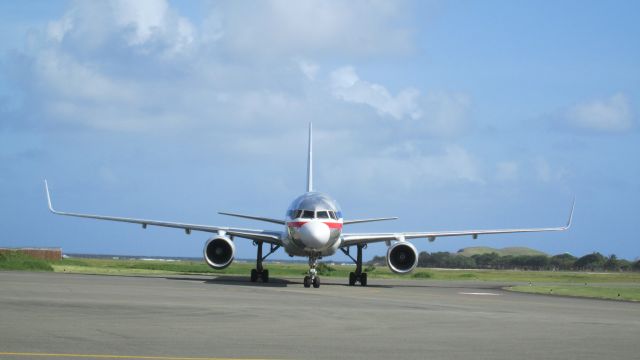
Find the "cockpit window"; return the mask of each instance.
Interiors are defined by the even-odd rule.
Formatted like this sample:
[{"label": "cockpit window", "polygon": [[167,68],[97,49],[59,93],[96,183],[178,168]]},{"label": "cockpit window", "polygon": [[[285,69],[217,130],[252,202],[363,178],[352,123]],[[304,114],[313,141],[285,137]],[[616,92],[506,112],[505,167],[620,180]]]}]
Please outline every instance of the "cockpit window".
[{"label": "cockpit window", "polygon": [[301,217],[304,218],[309,219],[313,219],[314,217],[314,211],[306,210],[304,210]]},{"label": "cockpit window", "polygon": [[329,211],[329,213],[330,217],[334,220],[338,220],[337,216],[336,216],[334,211]]},{"label": "cockpit window", "polygon": [[329,217],[328,211],[318,211],[317,214],[317,218],[322,219],[328,219]]},{"label": "cockpit window", "polygon": [[302,210],[291,210],[289,216],[293,219],[299,218],[301,214]]}]

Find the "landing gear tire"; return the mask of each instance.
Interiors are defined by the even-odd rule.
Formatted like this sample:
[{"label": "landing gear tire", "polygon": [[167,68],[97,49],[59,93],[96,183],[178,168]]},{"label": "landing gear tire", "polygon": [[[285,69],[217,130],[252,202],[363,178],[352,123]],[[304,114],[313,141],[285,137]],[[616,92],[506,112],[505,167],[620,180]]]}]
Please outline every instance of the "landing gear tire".
[{"label": "landing gear tire", "polygon": [[267,270],[263,270],[261,277],[263,282],[266,283],[270,282],[269,281],[269,271]]},{"label": "landing gear tire", "polygon": [[304,285],[305,288],[309,288],[311,285],[311,278],[309,276],[305,276],[303,281]]},{"label": "landing gear tire", "polygon": [[316,276],[313,280],[312,283],[313,281],[313,287],[315,288],[319,288],[320,286],[320,278]]},{"label": "landing gear tire", "polygon": [[250,278],[251,282],[256,282],[258,278],[258,273],[256,269],[252,269],[251,272],[251,276]]},{"label": "landing gear tire", "polygon": [[356,274],[354,272],[350,272],[349,277],[349,286],[354,286],[356,282]]},{"label": "landing gear tire", "polygon": [[360,276],[360,282],[361,286],[367,286],[367,273],[362,273]]}]

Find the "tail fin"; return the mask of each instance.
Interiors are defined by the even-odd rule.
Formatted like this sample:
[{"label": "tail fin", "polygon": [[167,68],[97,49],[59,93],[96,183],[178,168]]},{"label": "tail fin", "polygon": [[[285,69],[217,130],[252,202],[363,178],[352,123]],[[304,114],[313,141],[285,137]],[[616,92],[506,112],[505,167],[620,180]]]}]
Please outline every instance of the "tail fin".
[{"label": "tail fin", "polygon": [[313,182],[312,159],[312,124],[310,121],[309,125],[308,144],[308,151],[307,174],[307,192],[312,192],[313,190]]}]

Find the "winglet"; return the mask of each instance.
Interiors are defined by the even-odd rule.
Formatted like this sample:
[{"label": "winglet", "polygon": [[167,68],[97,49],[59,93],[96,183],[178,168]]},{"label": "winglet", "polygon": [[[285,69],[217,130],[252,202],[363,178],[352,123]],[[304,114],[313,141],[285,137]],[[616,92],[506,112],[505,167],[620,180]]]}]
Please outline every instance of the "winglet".
[{"label": "winglet", "polygon": [[308,144],[307,178],[307,192],[312,192],[313,190],[313,184],[312,157],[312,124],[310,121],[309,125]]},{"label": "winglet", "polygon": [[46,179],[44,180],[46,193],[47,197],[48,205],[49,210],[53,213],[55,213],[57,212],[53,209],[51,200],[50,193],[48,186],[47,180]]},{"label": "winglet", "polygon": [[564,228],[564,229],[568,229],[571,227],[572,223],[573,216],[575,207],[575,198],[574,196],[571,210],[567,224]]}]

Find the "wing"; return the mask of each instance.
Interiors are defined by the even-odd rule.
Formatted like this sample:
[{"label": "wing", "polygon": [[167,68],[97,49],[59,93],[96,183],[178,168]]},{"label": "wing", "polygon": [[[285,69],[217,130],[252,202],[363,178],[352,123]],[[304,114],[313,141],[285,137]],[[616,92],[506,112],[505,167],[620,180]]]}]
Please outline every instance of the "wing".
[{"label": "wing", "polygon": [[342,246],[346,247],[359,244],[364,244],[378,242],[408,239],[426,238],[430,241],[434,241],[438,237],[446,237],[471,235],[475,239],[479,235],[498,234],[521,233],[564,231],[570,228],[572,221],[575,204],[574,200],[568,220],[565,226],[558,227],[536,228],[503,229],[483,230],[444,231],[438,232],[421,232],[387,233],[347,233],[343,234]]},{"label": "wing", "polygon": [[140,224],[145,229],[148,225],[183,229],[187,235],[194,231],[198,231],[214,233],[220,232],[224,232],[228,235],[280,245],[282,245],[281,237],[282,233],[277,231],[260,230],[214,226],[193,224],[142,219],[108,216],[85,214],[56,211],[52,205],[51,198],[47,183],[45,179],[45,186],[49,210],[54,214],[68,216],[122,222]]},{"label": "wing", "polygon": [[218,212],[218,214],[229,216],[230,216],[249,219],[267,222],[279,224],[283,225],[287,222],[283,220],[264,217],[253,216],[241,214],[225,212]]},{"label": "wing", "polygon": [[389,217],[385,218],[378,218],[362,219],[344,220],[343,223],[344,225],[361,223],[374,222],[380,221],[395,220],[399,218],[397,217]]}]

